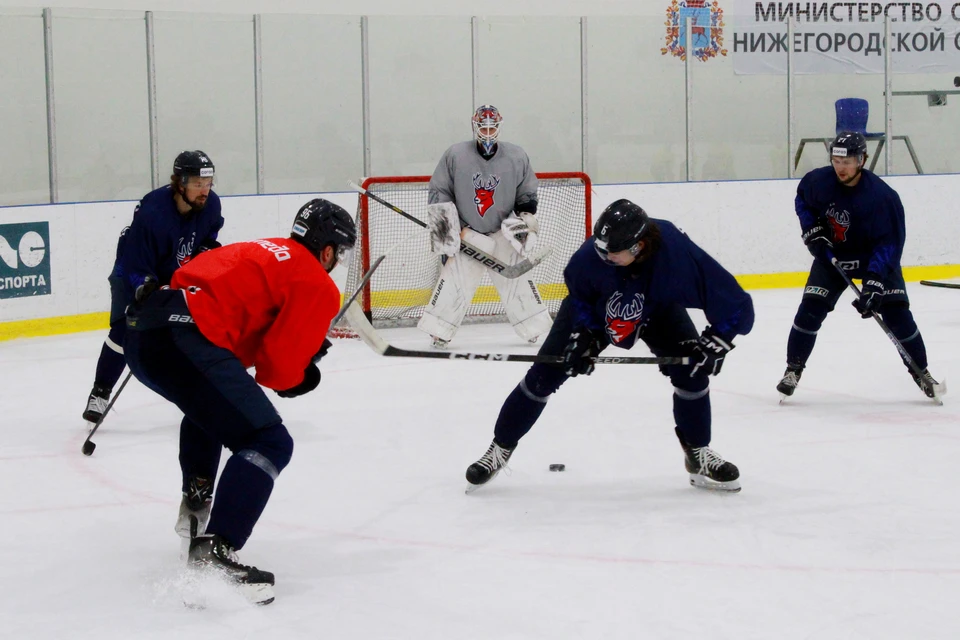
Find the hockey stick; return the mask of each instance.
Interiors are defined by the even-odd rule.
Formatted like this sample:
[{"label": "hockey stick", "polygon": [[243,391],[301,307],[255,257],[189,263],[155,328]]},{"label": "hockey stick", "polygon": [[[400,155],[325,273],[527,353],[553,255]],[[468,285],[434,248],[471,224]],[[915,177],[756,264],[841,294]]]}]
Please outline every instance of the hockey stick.
[{"label": "hockey stick", "polygon": [[[346,316],[352,327],[366,344],[380,355],[387,356],[460,360],[476,360],[510,362],[538,362],[552,364],[559,364],[563,362],[563,357],[519,354],[454,352],[408,350],[395,347],[386,342],[367,319],[359,305],[351,304],[347,310]],[[689,364],[689,357],[610,357],[601,356],[591,359],[598,364],[655,364],[659,365],[678,364]]]},{"label": "hockey stick", "polygon": [[81,451],[86,456],[91,456],[97,446],[91,439],[103,422],[119,396],[133,375],[131,370],[127,375],[113,397],[107,405],[102,415],[91,430],[83,444]]},{"label": "hockey stick", "polygon": [[923,285],[934,287],[946,288],[953,289],[960,289],[960,284],[948,283],[937,282],[933,281],[921,280],[918,282]]},{"label": "hockey stick", "polygon": [[[897,349],[901,357],[910,369],[918,379],[922,379],[923,375],[923,371],[916,362],[905,349],[900,341],[893,333],[882,319],[877,312],[872,311],[871,315]],[[847,273],[843,270],[838,261],[829,250],[826,255],[829,260],[839,273],[846,283],[849,288],[859,297],[861,293],[859,289]],[[946,381],[933,385],[934,400],[942,404],[941,396],[946,394]]]},{"label": "hockey stick", "polygon": [[[512,265],[507,264],[480,249],[472,244],[461,239],[460,251],[472,259],[491,269],[505,278],[514,279],[528,272],[547,258],[552,251],[552,247],[544,247],[533,254]],[[352,181],[348,181],[348,185],[353,189],[397,213],[422,227],[427,228],[427,224],[374,194]]]}]

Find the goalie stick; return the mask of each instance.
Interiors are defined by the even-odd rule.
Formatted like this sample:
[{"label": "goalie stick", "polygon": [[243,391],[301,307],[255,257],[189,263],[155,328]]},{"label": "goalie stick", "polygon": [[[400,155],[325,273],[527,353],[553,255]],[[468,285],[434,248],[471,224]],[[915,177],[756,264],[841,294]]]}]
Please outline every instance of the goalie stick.
[{"label": "goalie stick", "polygon": [[[912,357],[907,352],[900,341],[893,333],[882,319],[877,312],[873,311],[871,315],[897,349],[901,357],[910,369],[918,379],[922,379],[923,371]],[[848,287],[859,297],[861,293],[860,290],[845,271],[841,267],[837,259],[828,251],[827,256],[831,263],[840,274],[845,281]],[[933,385],[934,400],[938,403],[942,405],[942,397],[947,391],[945,379],[944,381]]]},{"label": "goalie stick", "polygon": [[[563,358],[559,356],[545,356],[521,354],[453,352],[408,350],[392,346],[377,332],[356,303],[352,303],[347,309],[345,316],[353,328],[364,342],[380,355],[387,356],[460,360],[475,360],[509,362],[538,362],[552,364],[559,364],[563,362]],[[601,356],[591,359],[598,364],[655,364],[659,365],[676,364],[689,364],[689,357],[638,357]]]},{"label": "goalie stick", "polygon": [[954,289],[960,289],[960,284],[936,282],[935,281],[919,280],[920,284],[928,286],[935,287]]},{"label": "goalie stick", "polygon": [[[509,265],[480,249],[472,244],[460,239],[460,251],[469,257],[494,271],[505,278],[514,279],[528,272],[539,264],[550,255],[553,247],[545,247],[537,251],[513,265]],[[427,229],[427,224],[396,206],[388,202],[352,181],[348,181],[348,185],[353,189],[397,213],[422,227]]]}]

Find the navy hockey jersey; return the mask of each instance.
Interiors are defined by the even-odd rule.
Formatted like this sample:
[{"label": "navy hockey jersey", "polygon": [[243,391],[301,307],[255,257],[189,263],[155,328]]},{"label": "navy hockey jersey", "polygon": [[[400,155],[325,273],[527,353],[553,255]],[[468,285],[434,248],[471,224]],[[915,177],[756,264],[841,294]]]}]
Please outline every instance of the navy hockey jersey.
[{"label": "navy hockey jersey", "polygon": [[863,170],[859,181],[853,188],[840,184],[831,165],[810,171],[799,183],[795,203],[795,208],[802,230],[806,231],[818,221],[826,223],[831,229],[835,257],[846,264],[846,268],[860,275],[868,271],[878,274],[883,279],[899,274],[901,258],[905,240],[905,219],[903,206],[898,194],[877,176],[868,170]]},{"label": "navy hockey jersey", "polygon": [[116,261],[113,274],[122,278],[127,295],[131,298],[136,288],[151,274],[157,277],[161,285],[169,284],[174,271],[187,262],[204,241],[215,240],[223,225],[220,198],[211,190],[202,211],[181,215],[177,210],[171,186],[167,185],[150,192],[142,198],[134,212],[133,222],[122,234],[118,245]]},{"label": "navy hockey jersey", "polygon": [[612,345],[629,349],[643,336],[651,320],[656,318],[659,312],[675,305],[703,310],[708,321],[718,335],[729,341],[735,336],[747,334],[753,326],[754,312],[751,298],[740,286],[731,274],[669,221],[652,219],[661,229],[662,244],[659,250],[643,262],[624,267],[610,265],[602,261],[596,252],[593,238],[588,238],[572,257],[565,270],[564,275],[573,307],[573,326],[597,330],[604,329]]}]

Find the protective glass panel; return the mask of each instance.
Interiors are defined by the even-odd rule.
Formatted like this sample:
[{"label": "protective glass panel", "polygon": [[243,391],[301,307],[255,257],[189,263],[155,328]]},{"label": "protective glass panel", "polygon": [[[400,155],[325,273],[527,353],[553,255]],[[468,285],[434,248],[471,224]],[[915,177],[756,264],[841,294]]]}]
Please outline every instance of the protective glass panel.
[{"label": "protective glass panel", "polygon": [[472,88],[471,26],[469,17],[416,17],[372,16],[367,23],[369,31],[371,146],[371,175],[431,175],[446,147],[471,136]]},{"label": "protective glass panel", "polygon": [[579,17],[519,17],[483,18],[479,24],[479,76],[477,102],[496,105],[504,118],[501,128],[501,139],[519,144],[529,155],[533,169],[538,172],[557,171],[578,171],[582,168],[580,26]]},{"label": "protective glass panel", "polygon": [[684,70],[682,62],[671,54],[663,55],[658,45],[664,38],[664,22],[660,17],[589,17],[587,23],[588,156],[587,172],[595,183],[660,182],[685,180]]},{"label": "protective glass panel", "polygon": [[178,152],[187,149],[200,149],[209,154],[216,167],[216,192],[220,195],[256,194],[256,145],[254,81],[253,17],[157,12],[154,20],[160,175],[164,183]]},{"label": "protective glass panel", "polygon": [[40,9],[19,12],[3,9],[0,13],[0,84],[5,97],[0,103],[0,138],[3,142],[3,151],[0,155],[0,205],[46,203],[50,201],[47,141],[46,98],[43,21]]},{"label": "protective glass panel", "polygon": [[59,192],[60,202],[138,199],[150,188],[149,126],[146,75],[146,38],[143,12],[106,12],[57,10],[53,11],[54,56]]},{"label": "protective glass panel", "polygon": [[264,15],[261,22],[262,33],[264,180],[265,191],[271,193],[343,191],[347,180],[360,178],[363,166],[361,50],[360,45],[360,21],[359,17],[287,15]]},{"label": "protective glass panel", "polygon": [[[678,12],[679,31],[678,38],[681,44],[686,42],[686,17],[690,16],[691,74],[691,180],[699,181],[789,178],[788,151],[787,76],[779,74],[761,74],[751,75],[735,73],[732,22],[715,3],[707,3],[703,6]],[[787,30],[784,22],[765,26],[763,34],[768,42],[785,42]],[[772,54],[782,59],[785,67],[786,54],[785,50]],[[675,63],[682,67],[685,63],[675,56]]]}]

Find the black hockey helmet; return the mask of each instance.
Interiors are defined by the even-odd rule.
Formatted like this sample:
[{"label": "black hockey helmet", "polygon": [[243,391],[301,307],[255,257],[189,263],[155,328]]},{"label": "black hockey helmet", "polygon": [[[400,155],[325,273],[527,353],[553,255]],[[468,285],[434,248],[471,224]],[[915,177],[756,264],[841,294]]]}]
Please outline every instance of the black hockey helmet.
[{"label": "black hockey helmet", "polygon": [[291,229],[291,238],[306,246],[319,260],[325,247],[333,245],[336,251],[336,264],[345,259],[347,253],[354,247],[357,237],[356,225],[348,212],[341,207],[324,199],[317,198],[308,202],[301,207],[296,216]]},{"label": "black hockey helmet", "polygon": [[173,167],[173,174],[178,177],[184,182],[186,178],[192,176],[213,178],[215,173],[215,168],[213,163],[209,156],[204,152],[200,150],[187,150],[181,152],[175,159]]},{"label": "black hockey helmet", "polygon": [[608,258],[608,254],[630,249],[636,256],[639,252],[638,243],[642,240],[650,225],[650,219],[646,212],[638,205],[627,199],[620,199],[607,206],[595,223],[593,232],[595,249],[604,261],[613,264]]},{"label": "black hockey helmet", "polygon": [[867,152],[867,145],[865,137],[861,134],[856,132],[842,132],[830,143],[830,155],[842,157],[856,157],[865,156]]}]

